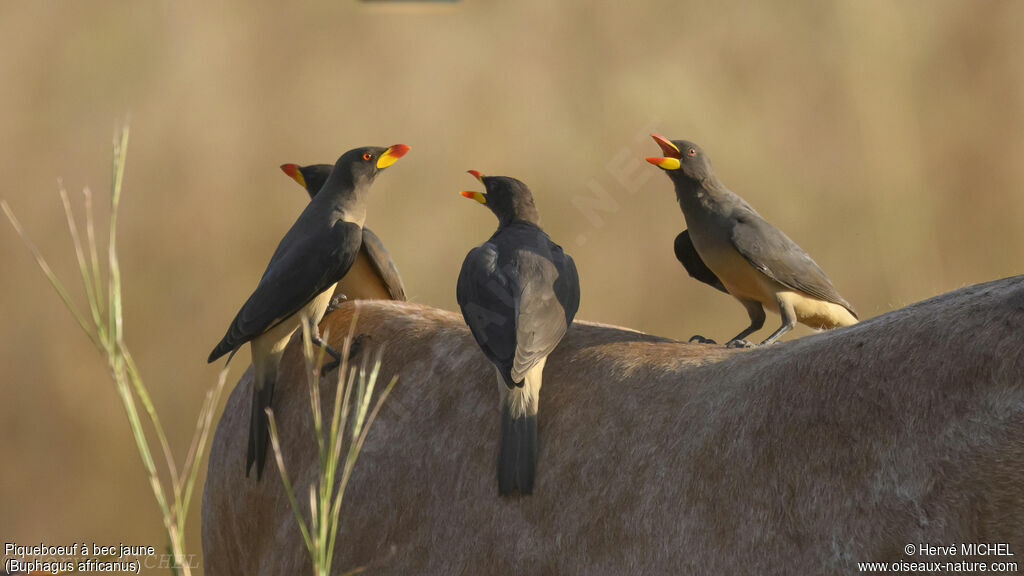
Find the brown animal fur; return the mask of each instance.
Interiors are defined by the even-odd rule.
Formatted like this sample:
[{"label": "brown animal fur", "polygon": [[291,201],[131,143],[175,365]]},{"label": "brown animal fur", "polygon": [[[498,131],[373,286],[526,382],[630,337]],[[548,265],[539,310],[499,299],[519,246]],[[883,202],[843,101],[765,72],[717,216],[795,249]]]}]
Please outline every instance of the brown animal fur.
[{"label": "brown animal fur", "polygon": [[[532,497],[499,498],[494,471],[498,437],[498,400],[491,368],[457,314],[412,304],[385,302],[349,303],[325,320],[336,346],[359,306],[359,331],[372,334],[371,343],[385,343],[382,382],[399,372],[402,377],[373,427],[346,494],[334,566],[342,571],[371,563],[373,574],[856,574],[856,562],[914,560],[902,553],[906,543],[1008,542],[1015,557],[980,559],[1018,561],[1024,569],[1024,276],[962,289],[846,328],[748,352],[679,343],[609,326],[577,322],[547,362],[537,483]],[[272,462],[261,483],[243,476],[252,374],[247,372],[231,395],[213,441],[203,504],[203,542],[208,576],[310,574],[309,559]],[[285,353],[274,401],[288,470],[303,503],[316,469],[316,453],[299,348],[293,342]],[[918,560],[964,560],[960,555]]]}]

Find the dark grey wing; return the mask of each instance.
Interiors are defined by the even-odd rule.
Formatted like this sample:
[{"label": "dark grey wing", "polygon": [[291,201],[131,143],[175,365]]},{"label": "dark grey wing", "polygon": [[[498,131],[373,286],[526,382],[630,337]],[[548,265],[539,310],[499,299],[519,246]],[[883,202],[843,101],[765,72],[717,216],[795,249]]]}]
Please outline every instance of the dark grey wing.
[{"label": "dark grey wing", "polygon": [[361,244],[361,228],[353,223],[338,221],[331,229],[320,235],[309,234],[304,236],[290,231],[282,241],[255,290],[239,311],[223,339],[211,353],[208,362],[213,361],[266,331],[299,311],[318,295],[342,278],[351,266]]},{"label": "dark grey wing", "polygon": [[463,263],[457,283],[457,299],[464,318],[478,344],[488,358],[493,363],[506,375],[510,369],[516,348],[515,297],[515,283],[498,265],[498,247],[488,242],[470,251]]},{"label": "dark grey wing", "polygon": [[554,286],[557,295],[565,311],[567,324],[571,325],[580,305],[580,283],[577,269],[574,261],[569,255],[564,253],[560,246],[554,245],[557,249],[556,256],[554,260],[559,271],[559,277]]},{"label": "dark grey wing", "polygon": [[856,313],[851,305],[841,297],[825,274],[809,255],[783,233],[752,211],[741,211],[731,231],[731,240],[737,251],[755,267],[771,278],[789,288],[803,292],[818,299],[836,304],[844,307],[856,317]]},{"label": "dark grey wing", "polygon": [[381,279],[392,300],[403,301],[407,300],[405,289],[397,268],[379,237],[368,228],[363,227],[363,246],[371,264]]},{"label": "dark grey wing", "polygon": [[724,293],[728,293],[721,281],[706,265],[696,250],[689,235],[688,230],[685,230],[676,237],[674,244],[674,251],[677,258],[682,264],[691,277],[711,286]]},{"label": "dark grey wing", "polygon": [[516,336],[517,345],[511,375],[513,382],[520,382],[535,364],[550,354],[564,336],[579,306],[579,282],[574,262],[555,244],[549,254],[525,250],[520,251],[517,258],[518,278],[522,287],[521,296],[517,299]]}]

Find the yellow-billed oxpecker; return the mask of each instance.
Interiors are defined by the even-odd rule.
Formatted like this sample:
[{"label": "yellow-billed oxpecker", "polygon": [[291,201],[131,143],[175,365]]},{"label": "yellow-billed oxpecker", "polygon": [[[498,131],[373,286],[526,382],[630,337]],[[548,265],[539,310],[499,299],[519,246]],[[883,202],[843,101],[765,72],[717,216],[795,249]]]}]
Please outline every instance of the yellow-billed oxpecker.
[{"label": "yellow-billed oxpecker", "polygon": [[[328,306],[336,284],[350,269],[362,244],[362,227],[366,214],[366,200],[371,184],[379,173],[406,153],[410,147],[401,144],[388,147],[365,147],[348,151],[338,159],[329,177],[280,242],[255,290],[241,308],[222,339],[208,357],[211,362],[249,342],[254,370],[254,384],[246,469],[247,476],[255,462],[259,479],[265,464],[269,431],[265,410],[271,403],[279,362],[289,338],[300,324],[302,315],[307,315],[315,329]],[[337,362],[338,353],[329,350]],[[314,341],[321,342],[317,334]]]},{"label": "yellow-billed oxpecker", "polygon": [[[403,283],[398,270],[381,240],[365,225],[362,230],[362,245],[349,271],[338,283],[335,293],[350,299],[386,299],[403,301],[407,299]],[[327,180],[333,167],[328,164],[301,166],[294,164],[285,164],[281,166],[282,171],[306,189],[311,198],[314,198]]]},{"label": "yellow-billed oxpecker", "polygon": [[752,345],[744,339],[764,325],[766,308],[781,315],[783,325],[761,343],[768,345],[793,328],[798,321],[815,329],[829,329],[858,323],[857,316],[852,306],[841,297],[828,278],[807,253],[781,231],[769,223],[744,200],[724,186],[715,174],[707,156],[697,144],[683,140],[670,141],[656,134],[653,138],[661,148],[664,157],[648,157],[647,161],[663,169],[672,181],[687,227],[675,240],[675,254],[691,276],[733,296],[747,309],[751,324],[728,342],[729,347],[746,347]]},{"label": "yellow-billed oxpecker", "polygon": [[547,358],[565,334],[579,308],[580,296],[578,274],[573,260],[539,227],[539,216],[530,191],[525,184],[513,178],[482,176],[478,171],[469,171],[486,187],[486,192],[462,192],[463,196],[476,200],[490,209],[498,219],[498,228],[488,241],[469,252],[464,261],[457,283],[457,301],[477,343],[496,369],[500,394],[501,421],[498,466],[499,494],[507,495],[517,488],[521,494],[530,494],[533,490],[537,456],[537,420],[542,374]]}]

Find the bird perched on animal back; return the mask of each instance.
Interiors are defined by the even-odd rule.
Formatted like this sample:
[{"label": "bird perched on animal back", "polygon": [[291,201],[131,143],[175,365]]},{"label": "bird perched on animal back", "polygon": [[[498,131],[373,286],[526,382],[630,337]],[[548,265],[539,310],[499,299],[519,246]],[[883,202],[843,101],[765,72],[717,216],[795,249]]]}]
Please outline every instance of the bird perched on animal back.
[{"label": "bird perched on animal back", "polygon": [[[404,285],[396,266],[381,240],[369,227],[363,226],[363,243],[349,272],[340,280],[335,292],[349,299],[385,299],[405,301],[407,299]],[[298,183],[314,198],[327,180],[333,167],[328,164],[301,166],[294,164],[282,164],[281,170]]]},{"label": "bird perched on animal back", "polygon": [[728,345],[735,347],[750,345],[745,339],[764,325],[766,308],[781,315],[783,325],[761,343],[772,343],[800,322],[815,329],[828,329],[855,324],[858,320],[853,307],[841,297],[829,279],[807,253],[781,231],[766,221],[748,203],[725,187],[715,174],[708,157],[698,145],[684,140],[670,141],[656,134],[652,137],[662,149],[664,157],[648,157],[647,161],[663,169],[672,181],[688,228],[675,239],[675,253],[690,275],[699,280],[733,296],[744,305],[750,318],[750,326],[735,336]]},{"label": "bird perched on animal back", "polygon": [[579,278],[574,262],[539,226],[539,218],[530,189],[515,178],[482,176],[478,171],[469,171],[486,187],[486,193],[463,191],[462,196],[476,200],[490,209],[498,219],[498,228],[488,241],[469,252],[464,261],[457,283],[457,301],[477,343],[496,369],[500,395],[501,422],[498,467],[499,494],[506,495],[517,489],[523,494],[532,493],[537,459],[537,420],[542,374],[547,358],[564,336],[578,309],[580,298]]},{"label": "bird perched on animal back", "polygon": [[[254,384],[246,469],[247,476],[255,461],[259,479],[264,468],[269,430],[265,409],[271,405],[278,366],[288,340],[306,314],[315,330],[329,303],[336,284],[350,269],[362,244],[362,228],[366,213],[366,200],[371,185],[379,173],[406,153],[410,147],[401,144],[388,147],[367,147],[350,150],[339,158],[325,183],[281,240],[256,288],[237,314],[223,338],[210,354],[209,363],[249,342],[254,370]],[[339,360],[337,353],[328,348],[335,361]],[[314,342],[320,343],[319,334],[314,334]]]}]

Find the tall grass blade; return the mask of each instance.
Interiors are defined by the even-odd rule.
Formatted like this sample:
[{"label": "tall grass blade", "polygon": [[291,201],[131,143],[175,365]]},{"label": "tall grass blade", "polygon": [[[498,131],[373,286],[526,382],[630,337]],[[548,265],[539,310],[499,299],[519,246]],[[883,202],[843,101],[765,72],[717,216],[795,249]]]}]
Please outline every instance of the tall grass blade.
[{"label": "tall grass blade", "polygon": [[[114,146],[108,245],[107,250],[107,286],[103,286],[100,258],[96,240],[92,196],[88,188],[84,189],[86,243],[88,247],[88,261],[72,207],[65,189],[60,186],[60,195],[86,296],[90,307],[90,319],[81,314],[61,282],[23,228],[6,201],[0,201],[0,207],[36,261],[38,266],[81,328],[103,356],[123,407],[141,460],[160,511],[174,561],[171,567],[172,573],[191,576],[191,567],[185,546],[185,525],[201,459],[208,442],[214,412],[226,382],[226,369],[221,372],[216,385],[206,393],[183,468],[179,471],[157,411],[124,339],[121,276],[117,247],[117,222],[122,189],[129,131],[126,124]],[[161,470],[157,467],[138,406],[139,402],[155,432],[174,494],[169,498],[161,478]]]},{"label": "tall grass blade", "polygon": [[[310,401],[318,450],[318,476],[309,486],[309,523],[305,521],[285,467],[276,425],[272,419],[272,410],[266,412],[271,418],[271,440],[284,488],[309,552],[315,576],[326,576],[330,574],[337,539],[341,505],[345,489],[371,425],[384,401],[397,382],[397,377],[393,378],[370,411],[368,409],[381,365],[381,356],[379,352],[371,371],[367,373],[365,362],[360,370],[349,367],[349,358],[355,327],[355,314],[341,353],[342,358],[336,378],[336,387],[330,423],[324,431],[318,377],[320,363],[314,361],[310,335],[313,329],[305,318],[302,323],[302,346],[310,389]],[[344,463],[340,458],[347,440],[348,446]],[[356,574],[364,571],[366,567],[360,567],[347,573]],[[340,465],[342,474],[339,483],[337,474]],[[318,360],[322,360],[322,346]]]},{"label": "tall grass blade", "polygon": [[0,201],[0,207],[28,249],[35,259],[37,264],[59,296],[67,309],[71,312],[76,321],[85,333],[98,345],[93,333],[85,319],[80,313],[68,294],[63,285],[56,276],[38,248],[27,234],[5,200]]}]

